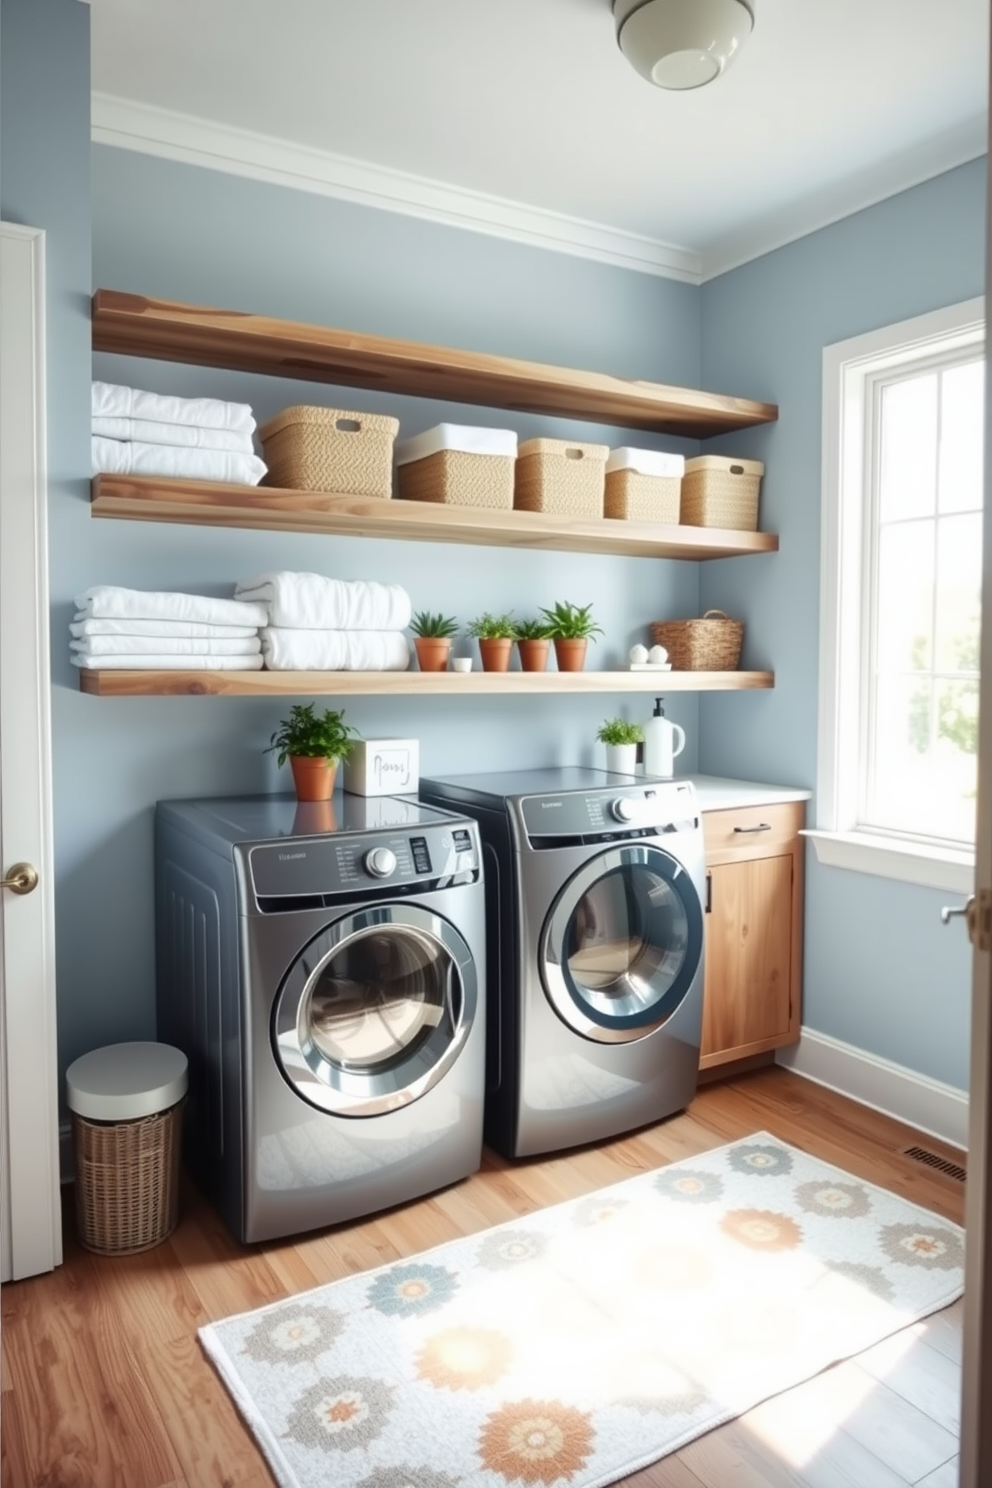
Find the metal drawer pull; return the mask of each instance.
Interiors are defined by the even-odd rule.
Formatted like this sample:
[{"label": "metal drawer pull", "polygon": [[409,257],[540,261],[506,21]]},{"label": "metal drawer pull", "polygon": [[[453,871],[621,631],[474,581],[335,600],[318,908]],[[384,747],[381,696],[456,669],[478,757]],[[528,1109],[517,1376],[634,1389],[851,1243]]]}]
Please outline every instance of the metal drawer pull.
[{"label": "metal drawer pull", "polygon": [[755,825],[746,827],[740,826],[735,826],[732,830],[737,834],[744,834],[761,832],[773,829],[770,823],[760,823]]}]

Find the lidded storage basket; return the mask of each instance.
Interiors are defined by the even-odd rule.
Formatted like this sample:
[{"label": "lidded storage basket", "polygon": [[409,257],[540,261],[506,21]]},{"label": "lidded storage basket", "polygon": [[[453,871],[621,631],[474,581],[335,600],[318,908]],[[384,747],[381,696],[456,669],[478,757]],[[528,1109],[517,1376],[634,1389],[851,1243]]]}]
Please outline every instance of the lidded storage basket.
[{"label": "lidded storage basket", "polygon": [[390,416],[303,405],[287,408],[258,430],[268,470],[265,484],[289,489],[333,492],[346,495],[389,498],[392,492],[392,455],[400,421]]},{"label": "lidded storage basket", "polygon": [[681,486],[685,463],[684,456],[663,452],[622,447],[610,452],[605,469],[605,492],[604,515],[610,518],[675,525],[679,523]]},{"label": "lidded storage basket", "polygon": [[177,1223],[182,1110],[188,1081],[186,1056],[170,1045],[148,1042],[130,1042],[97,1049],[71,1063],[65,1075],[72,1122],[77,1227],[80,1242],[86,1249],[108,1255],[123,1255],[151,1248],[165,1239]]},{"label": "lidded storage basket", "polygon": [[493,509],[512,509],[514,496],[514,472],[518,438],[514,431],[448,424],[442,424],[398,444],[395,451],[399,497],[408,500]]},{"label": "lidded storage basket", "polygon": [[515,509],[567,516],[601,518],[603,514],[606,460],[609,454],[608,446],[547,438],[533,438],[519,445],[515,479],[514,503]]},{"label": "lidded storage basket", "polygon": [[737,669],[743,640],[744,622],[728,618],[722,610],[710,609],[699,619],[677,620],[651,623],[652,644],[663,646],[667,651],[673,670],[690,671],[729,671]]},{"label": "lidded storage basket", "polygon": [[757,531],[759,489],[764,470],[763,461],[737,459],[720,455],[706,455],[687,459],[682,483],[680,520],[683,524],[746,531]]}]

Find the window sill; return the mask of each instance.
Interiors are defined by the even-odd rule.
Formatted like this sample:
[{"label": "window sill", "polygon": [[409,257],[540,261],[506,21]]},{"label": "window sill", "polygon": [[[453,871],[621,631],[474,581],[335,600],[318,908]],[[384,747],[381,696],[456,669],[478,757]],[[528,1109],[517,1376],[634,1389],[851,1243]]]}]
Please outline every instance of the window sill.
[{"label": "window sill", "polygon": [[810,839],[820,862],[830,866],[942,890],[963,896],[972,894],[974,881],[974,852],[944,849],[857,832],[832,832],[807,828],[802,834]]}]

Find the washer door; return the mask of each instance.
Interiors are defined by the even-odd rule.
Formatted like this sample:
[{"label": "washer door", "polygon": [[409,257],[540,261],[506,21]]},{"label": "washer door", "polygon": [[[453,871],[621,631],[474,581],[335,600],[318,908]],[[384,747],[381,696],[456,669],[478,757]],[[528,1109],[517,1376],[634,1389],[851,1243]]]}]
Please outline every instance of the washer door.
[{"label": "washer door", "polygon": [[477,969],[465,940],[446,920],[415,905],[386,905],[356,912],[325,928],[302,952],[285,977],[273,1010],[273,1047],[282,1072],[303,1098],[323,1109],[346,1116],[369,1116],[396,1109],[417,1099],[437,1084],[458,1056],[475,1019],[478,995]]},{"label": "washer door", "polygon": [[703,941],[703,910],[695,885],[680,863],[654,846],[633,845],[607,850],[577,871],[561,890],[545,922],[539,953],[544,989],[556,1012],[570,1028],[598,1042],[629,1042],[650,1034],[670,1018],[686,996],[701,965]]}]

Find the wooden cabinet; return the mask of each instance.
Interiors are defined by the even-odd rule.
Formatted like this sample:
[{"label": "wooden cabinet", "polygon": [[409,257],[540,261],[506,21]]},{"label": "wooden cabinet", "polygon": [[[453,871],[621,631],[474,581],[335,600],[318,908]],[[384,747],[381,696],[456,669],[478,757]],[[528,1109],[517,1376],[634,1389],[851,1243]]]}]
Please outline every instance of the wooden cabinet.
[{"label": "wooden cabinet", "polygon": [[703,813],[708,880],[705,926],[705,975],[703,1027],[700,1066],[703,1070],[798,1041],[801,1003],[803,883],[803,840],[798,834],[804,823],[805,806],[802,801]]}]

